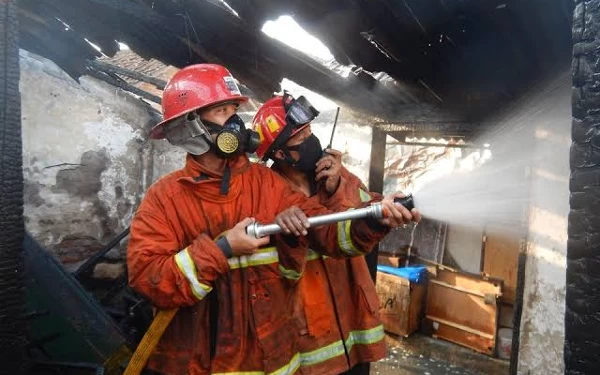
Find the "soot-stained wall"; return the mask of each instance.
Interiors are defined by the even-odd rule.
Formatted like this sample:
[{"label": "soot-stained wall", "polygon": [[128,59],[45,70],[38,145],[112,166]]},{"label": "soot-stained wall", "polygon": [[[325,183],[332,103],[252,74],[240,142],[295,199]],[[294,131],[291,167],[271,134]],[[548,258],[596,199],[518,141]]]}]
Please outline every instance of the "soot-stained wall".
[{"label": "soot-stained wall", "polygon": [[148,127],[154,121],[151,108],[140,100],[116,88],[89,77],[81,77],[79,84],[50,61],[21,49],[20,54],[21,75],[20,90],[22,94],[23,158],[25,185],[25,208],[26,228],[36,239],[68,266],[83,260],[127,227],[142,194],[152,179],[152,145],[146,141]]}]

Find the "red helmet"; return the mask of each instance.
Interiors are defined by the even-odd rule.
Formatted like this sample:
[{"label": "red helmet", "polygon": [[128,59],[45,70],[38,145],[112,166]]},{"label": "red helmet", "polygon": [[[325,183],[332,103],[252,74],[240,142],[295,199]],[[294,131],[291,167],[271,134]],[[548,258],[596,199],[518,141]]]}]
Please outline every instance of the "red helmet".
[{"label": "red helmet", "polygon": [[256,152],[259,158],[266,160],[270,157],[272,152],[285,144],[289,139],[308,126],[310,123],[319,113],[303,96],[295,99],[286,92],[283,96],[279,95],[273,97],[267,101],[259,108],[252,121],[252,128],[259,134],[260,140],[260,144]]},{"label": "red helmet", "polygon": [[240,103],[245,103],[249,99],[242,95],[230,72],[222,66],[214,64],[196,64],[181,69],[170,79],[164,90],[162,98],[162,107],[163,121],[153,127],[150,134],[151,138],[160,139],[165,137],[163,126],[170,121],[195,110],[226,102],[233,101]]}]

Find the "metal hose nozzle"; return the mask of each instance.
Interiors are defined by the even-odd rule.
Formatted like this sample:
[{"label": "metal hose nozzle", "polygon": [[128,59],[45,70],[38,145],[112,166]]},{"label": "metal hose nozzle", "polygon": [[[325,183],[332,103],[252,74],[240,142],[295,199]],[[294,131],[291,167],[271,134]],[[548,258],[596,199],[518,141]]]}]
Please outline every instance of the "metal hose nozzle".
[{"label": "metal hose nozzle", "polygon": [[[343,212],[321,215],[308,218],[308,221],[311,227],[325,225],[347,220],[362,219],[366,218],[381,219],[384,217],[381,203],[373,203],[372,205],[362,208],[350,210]],[[246,227],[247,234],[256,238],[260,238],[271,235],[281,233],[283,229],[277,224],[269,224],[263,225],[256,222]]]},{"label": "metal hose nozzle", "polygon": [[[311,227],[321,226],[347,220],[351,220],[368,218],[377,219],[384,219],[384,214],[382,204],[378,202],[367,207],[329,214],[316,216],[307,219]],[[275,234],[282,233],[282,228],[277,224],[260,224],[256,222],[245,228],[247,234],[256,238],[260,238]],[[402,198],[396,198],[393,202],[401,204],[409,210],[414,209],[414,200],[412,194]]]}]

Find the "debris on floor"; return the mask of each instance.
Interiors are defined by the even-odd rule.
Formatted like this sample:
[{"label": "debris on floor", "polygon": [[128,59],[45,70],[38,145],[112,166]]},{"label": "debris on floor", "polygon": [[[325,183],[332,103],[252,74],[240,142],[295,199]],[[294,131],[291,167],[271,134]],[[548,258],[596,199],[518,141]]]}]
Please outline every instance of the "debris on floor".
[{"label": "debris on floor", "polygon": [[507,375],[509,368],[509,362],[492,358],[450,343],[419,334],[415,334],[408,338],[404,338],[390,335],[387,336],[388,350],[388,357],[371,365],[371,374],[378,375],[417,374],[430,375],[460,375],[464,374],[471,375]]}]

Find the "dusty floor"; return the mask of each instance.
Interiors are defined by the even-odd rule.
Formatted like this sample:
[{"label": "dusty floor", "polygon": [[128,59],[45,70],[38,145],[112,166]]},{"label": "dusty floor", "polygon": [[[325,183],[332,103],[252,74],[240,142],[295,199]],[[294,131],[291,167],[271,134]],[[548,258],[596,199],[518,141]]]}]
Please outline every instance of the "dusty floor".
[{"label": "dusty floor", "polygon": [[468,349],[447,342],[422,335],[416,334],[406,339],[394,336],[387,336],[389,355],[386,359],[371,365],[371,375],[387,375],[410,374],[437,375],[481,374],[488,375],[508,375],[509,361],[491,358]]}]

